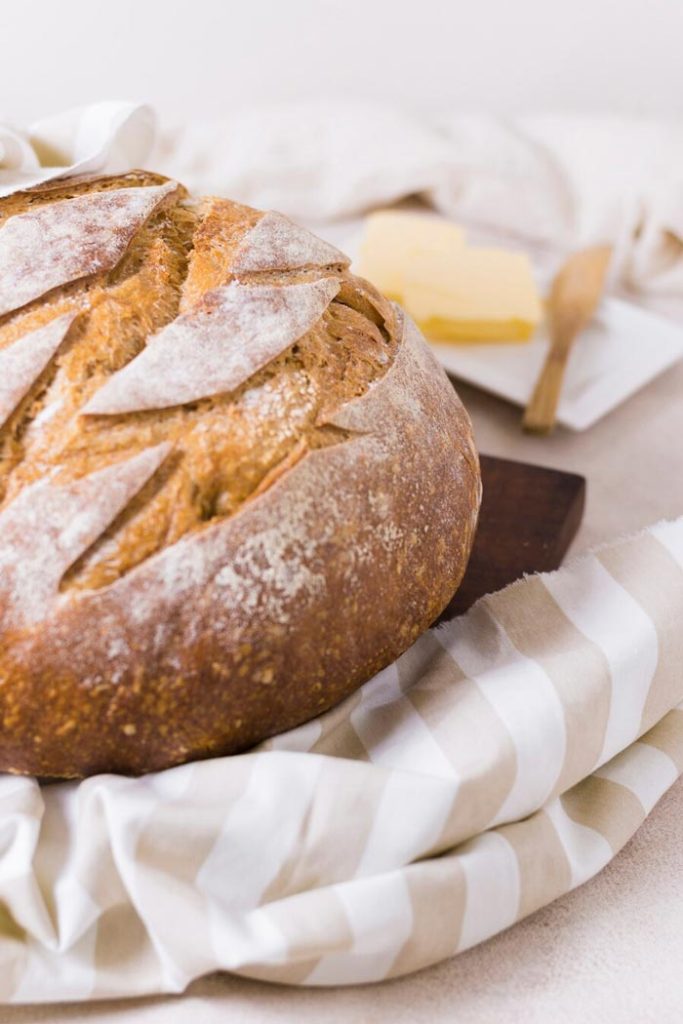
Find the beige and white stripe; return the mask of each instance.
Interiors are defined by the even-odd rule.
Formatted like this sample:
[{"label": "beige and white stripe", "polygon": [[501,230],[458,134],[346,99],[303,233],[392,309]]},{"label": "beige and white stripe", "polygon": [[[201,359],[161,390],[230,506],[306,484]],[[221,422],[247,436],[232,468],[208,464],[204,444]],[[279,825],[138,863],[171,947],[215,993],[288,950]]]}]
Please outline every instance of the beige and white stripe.
[{"label": "beige and white stripe", "polygon": [[376,981],[413,971],[482,941],[593,876],[618,852],[683,768],[683,519],[601,549],[554,574],[529,578],[479,602],[467,616],[428,632],[401,658],[340,707],[246,755],[189,765],[137,780],[106,776],[40,789],[32,779],[0,778],[0,999],[9,1003],[82,999],[181,990],[197,975],[219,969],[290,984],[331,985]]}]

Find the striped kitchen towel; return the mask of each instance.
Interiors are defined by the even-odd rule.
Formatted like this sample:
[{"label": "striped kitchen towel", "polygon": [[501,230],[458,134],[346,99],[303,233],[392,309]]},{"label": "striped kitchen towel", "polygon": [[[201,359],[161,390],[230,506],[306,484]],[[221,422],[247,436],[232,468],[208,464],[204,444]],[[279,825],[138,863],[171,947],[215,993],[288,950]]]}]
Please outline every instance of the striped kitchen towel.
[{"label": "striped kitchen towel", "polygon": [[609,545],[553,574],[530,577],[478,602],[466,616],[427,632],[411,649],[338,708],[246,755],[195,763],[139,779],[105,776],[41,788],[30,778],[0,777],[0,1000],[11,1002],[71,1000],[181,991],[196,976],[219,969],[291,984],[332,985],[376,981],[416,970],[479,943],[590,878],[618,852],[683,768],[683,518]]}]

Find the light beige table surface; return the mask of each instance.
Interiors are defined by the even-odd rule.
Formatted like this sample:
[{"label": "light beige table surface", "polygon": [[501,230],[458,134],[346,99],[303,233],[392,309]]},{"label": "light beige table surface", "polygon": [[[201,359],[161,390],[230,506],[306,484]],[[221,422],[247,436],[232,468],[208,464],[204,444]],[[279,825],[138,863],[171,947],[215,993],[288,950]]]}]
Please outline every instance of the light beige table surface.
[{"label": "light beige table surface", "polygon": [[[460,1024],[523,1024],[579,1022],[583,1024],[666,1024],[683,1019],[683,780],[672,788],[629,844],[598,877],[504,933],[457,958],[410,977],[379,985],[334,990],[286,989],[219,975],[195,983],[184,996],[86,1005],[0,1008],[1,1023],[94,1021],[109,1024],[263,1024],[290,1020],[300,1024],[381,1024],[417,1022]],[[472,414],[480,451],[581,472],[589,479],[585,521],[574,546],[574,552],[663,518],[683,515],[683,364],[678,365],[588,432],[579,435],[563,431],[546,440],[523,436],[518,429],[519,410],[464,386],[459,390]]]}]

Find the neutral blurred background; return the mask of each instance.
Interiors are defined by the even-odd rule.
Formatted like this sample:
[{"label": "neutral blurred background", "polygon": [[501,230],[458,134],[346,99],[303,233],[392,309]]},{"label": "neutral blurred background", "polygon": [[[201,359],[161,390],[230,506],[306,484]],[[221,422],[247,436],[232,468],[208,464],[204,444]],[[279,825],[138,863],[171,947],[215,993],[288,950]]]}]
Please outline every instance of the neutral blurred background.
[{"label": "neutral blurred background", "polygon": [[164,120],[191,117],[200,109],[212,116],[246,104],[324,95],[385,99],[418,107],[507,114],[525,111],[619,112],[670,116],[683,114],[683,0],[411,0],[241,0],[237,3],[206,0],[117,0],[116,4],[85,0],[37,0],[9,3],[0,4],[0,116],[23,120],[99,98],[143,99],[157,106]]}]

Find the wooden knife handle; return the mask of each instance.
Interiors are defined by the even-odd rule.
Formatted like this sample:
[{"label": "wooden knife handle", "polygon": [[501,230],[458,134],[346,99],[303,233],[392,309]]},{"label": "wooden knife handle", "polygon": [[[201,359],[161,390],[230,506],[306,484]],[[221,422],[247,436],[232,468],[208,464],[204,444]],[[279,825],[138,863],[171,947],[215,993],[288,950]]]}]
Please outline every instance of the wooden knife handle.
[{"label": "wooden knife handle", "polygon": [[603,289],[612,251],[611,246],[594,246],[572,254],[554,279],[549,300],[549,315],[551,342],[549,352],[522,420],[522,426],[527,431],[546,434],[553,429],[568,357],[575,339],[589,322],[595,311]]},{"label": "wooden knife handle", "polygon": [[570,346],[556,347],[552,346],[547,355],[543,368],[538,378],[531,398],[526,407],[522,423],[524,430],[535,433],[548,434],[553,428],[570,350]]}]

